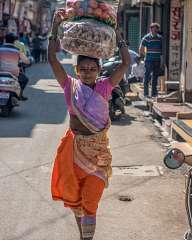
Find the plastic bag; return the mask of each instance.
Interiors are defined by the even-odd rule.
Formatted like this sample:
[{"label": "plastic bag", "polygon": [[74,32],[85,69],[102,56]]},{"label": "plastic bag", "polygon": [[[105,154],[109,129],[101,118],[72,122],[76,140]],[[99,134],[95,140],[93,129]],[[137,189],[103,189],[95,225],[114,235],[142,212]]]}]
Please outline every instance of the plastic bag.
[{"label": "plastic bag", "polygon": [[60,29],[61,47],[68,52],[72,54],[89,56],[92,57],[105,59],[109,58],[114,55],[114,51],[116,47],[116,37],[115,30],[111,27],[91,19],[84,19],[77,21],[71,21],[63,22]]},{"label": "plastic bag", "polygon": [[115,28],[117,24],[117,16],[118,0],[66,0],[66,10],[67,18],[71,20],[77,20],[83,17],[87,17],[95,19],[107,24]]}]

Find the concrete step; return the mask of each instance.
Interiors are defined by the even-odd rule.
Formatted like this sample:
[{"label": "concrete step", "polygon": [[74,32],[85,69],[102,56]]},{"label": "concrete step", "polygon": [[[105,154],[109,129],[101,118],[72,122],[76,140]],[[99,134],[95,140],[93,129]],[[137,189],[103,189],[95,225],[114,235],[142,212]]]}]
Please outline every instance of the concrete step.
[{"label": "concrete step", "polygon": [[172,117],[176,117],[176,114],[179,112],[187,112],[192,111],[192,109],[187,106],[183,104],[175,103],[165,103],[159,102],[161,103],[155,102],[154,101],[152,109],[154,113],[162,118],[168,119],[168,118]]}]

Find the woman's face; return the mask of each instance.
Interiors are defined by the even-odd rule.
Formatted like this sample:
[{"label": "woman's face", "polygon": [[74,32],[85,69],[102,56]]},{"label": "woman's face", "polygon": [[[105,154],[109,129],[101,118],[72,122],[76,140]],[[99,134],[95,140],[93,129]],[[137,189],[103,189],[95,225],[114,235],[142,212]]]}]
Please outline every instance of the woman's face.
[{"label": "woman's face", "polygon": [[93,85],[94,85],[98,75],[100,71],[100,68],[95,61],[88,60],[84,59],[86,60],[81,61],[79,65],[77,67],[77,73],[80,79],[84,84],[92,86]]}]

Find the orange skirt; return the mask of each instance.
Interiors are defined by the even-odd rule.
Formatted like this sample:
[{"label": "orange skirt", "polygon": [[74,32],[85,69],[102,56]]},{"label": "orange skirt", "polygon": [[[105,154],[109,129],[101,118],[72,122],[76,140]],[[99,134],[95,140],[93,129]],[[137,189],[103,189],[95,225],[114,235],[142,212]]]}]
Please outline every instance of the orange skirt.
[{"label": "orange skirt", "polygon": [[74,150],[74,135],[71,130],[68,130],[65,136],[62,140],[58,148],[57,153],[55,160],[52,174],[51,187],[52,196],[53,200],[59,200],[64,201],[64,206],[69,207],[75,210],[75,212],[78,212],[78,215],[87,215],[94,216],[97,210],[99,201],[100,201],[103,191],[105,187],[105,182],[100,178],[94,175],[89,174],[75,164],[73,156]]}]

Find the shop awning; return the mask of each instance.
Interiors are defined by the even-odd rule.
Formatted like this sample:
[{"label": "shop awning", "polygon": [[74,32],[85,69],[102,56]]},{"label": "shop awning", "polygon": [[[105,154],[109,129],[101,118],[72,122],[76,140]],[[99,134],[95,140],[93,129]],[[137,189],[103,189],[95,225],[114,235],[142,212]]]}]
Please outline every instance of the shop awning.
[{"label": "shop awning", "polygon": [[[162,4],[166,3],[167,0],[131,0],[131,4],[134,5],[136,5],[142,3],[151,4],[151,5],[155,3],[159,4],[162,3]],[[179,0],[182,1],[184,0]]]},{"label": "shop awning", "polygon": [[144,3],[153,4],[154,2],[154,0],[132,0],[131,3],[132,1],[132,5],[136,5],[140,3]]}]

